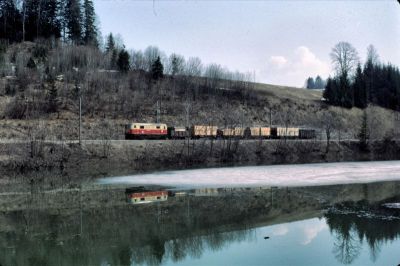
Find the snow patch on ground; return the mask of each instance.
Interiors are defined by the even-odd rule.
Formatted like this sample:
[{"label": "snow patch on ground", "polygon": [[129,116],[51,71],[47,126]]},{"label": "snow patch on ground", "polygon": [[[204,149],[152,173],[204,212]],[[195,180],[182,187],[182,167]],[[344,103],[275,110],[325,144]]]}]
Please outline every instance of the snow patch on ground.
[{"label": "snow patch on ground", "polygon": [[387,208],[394,209],[400,209],[400,203],[386,203],[381,206],[383,206]]},{"label": "snow patch on ground", "polygon": [[400,180],[400,161],[376,161],[374,162],[355,162],[288,165],[259,166],[243,167],[217,168],[186,170],[167,171],[145,174],[103,178],[97,181],[101,184],[123,184],[132,185],[139,184],[172,186],[182,188],[221,187],[245,187],[268,186],[307,186],[339,184],[360,183]]}]

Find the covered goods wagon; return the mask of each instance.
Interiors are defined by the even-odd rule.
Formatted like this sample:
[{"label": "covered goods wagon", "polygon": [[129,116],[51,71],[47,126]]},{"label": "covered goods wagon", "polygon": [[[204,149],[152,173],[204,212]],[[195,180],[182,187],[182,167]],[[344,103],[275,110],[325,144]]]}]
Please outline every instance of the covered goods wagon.
[{"label": "covered goods wagon", "polygon": [[269,127],[251,127],[248,129],[249,135],[248,133],[249,137],[254,138],[269,138],[271,135],[271,128]]},{"label": "covered goods wagon", "polygon": [[276,130],[276,136],[279,138],[298,138],[299,136],[299,128],[289,127],[277,127]]},{"label": "covered goods wagon", "polygon": [[228,128],[222,129],[222,136],[226,138],[237,137],[244,137],[245,132],[245,128],[240,127],[237,127],[233,128]]}]

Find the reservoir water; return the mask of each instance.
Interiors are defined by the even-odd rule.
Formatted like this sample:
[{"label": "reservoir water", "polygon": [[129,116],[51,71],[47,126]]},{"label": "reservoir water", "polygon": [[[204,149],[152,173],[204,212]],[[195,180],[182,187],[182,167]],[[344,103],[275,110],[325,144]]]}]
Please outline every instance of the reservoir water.
[{"label": "reservoir water", "polygon": [[249,186],[212,186],[208,188],[203,186],[159,187],[147,187],[154,191],[170,191],[167,200],[139,205],[128,203],[125,188],[134,184],[92,185],[77,189],[67,189],[55,192],[39,192],[2,195],[0,205],[0,265],[217,265],[398,265],[400,261],[400,210],[396,208],[400,200],[400,181],[386,181],[373,183],[301,186],[276,186],[253,184]]}]

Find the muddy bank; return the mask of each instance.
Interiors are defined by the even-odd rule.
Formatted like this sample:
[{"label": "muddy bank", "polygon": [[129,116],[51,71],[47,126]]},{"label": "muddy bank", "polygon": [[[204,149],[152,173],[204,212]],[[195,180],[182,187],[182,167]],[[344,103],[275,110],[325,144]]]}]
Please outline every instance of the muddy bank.
[{"label": "muddy bank", "polygon": [[368,149],[361,149],[357,141],[351,141],[331,142],[327,149],[327,142],[321,141],[278,140],[274,141],[262,140],[169,140],[165,141],[149,140],[141,141],[86,141],[81,144],[59,142],[55,143],[41,142],[4,143],[0,145],[1,182],[3,186],[3,191],[7,189],[7,185],[14,186],[19,183],[52,188],[69,186],[71,187],[101,177],[132,174],[163,170],[231,166],[290,164],[334,162],[351,161],[394,160],[400,159],[400,143],[395,141],[377,141],[370,143]]}]

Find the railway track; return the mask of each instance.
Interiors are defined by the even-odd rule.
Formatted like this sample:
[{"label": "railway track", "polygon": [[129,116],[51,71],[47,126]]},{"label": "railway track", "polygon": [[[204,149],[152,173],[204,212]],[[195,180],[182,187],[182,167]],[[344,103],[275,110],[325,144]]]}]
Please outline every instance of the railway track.
[{"label": "railway track", "polygon": [[[105,139],[91,139],[87,140],[81,140],[81,143],[86,144],[104,144],[105,142],[116,143],[120,144],[123,143],[143,143],[150,142],[154,143],[159,142],[159,143],[168,142],[176,142],[178,143],[187,141],[187,139],[171,139],[161,140],[153,139],[135,140],[115,139],[111,140]],[[41,141],[45,143],[54,144],[78,144],[80,140],[76,139],[70,140],[36,140],[37,142]],[[285,141],[284,139],[239,139],[240,143],[249,143],[262,141],[265,142],[279,142]],[[12,139],[0,139],[0,144],[19,144],[30,143],[32,140]],[[286,142],[327,142],[323,139],[321,140],[315,139],[287,139],[286,138]],[[190,139],[191,142],[198,142],[211,141],[211,139],[203,138],[198,139]],[[217,139],[213,139],[214,142],[233,141],[238,141],[238,139]],[[359,139],[349,138],[347,139],[342,139],[339,141],[349,141],[351,142],[356,141]],[[340,140],[331,140],[331,142],[337,142]]]}]

